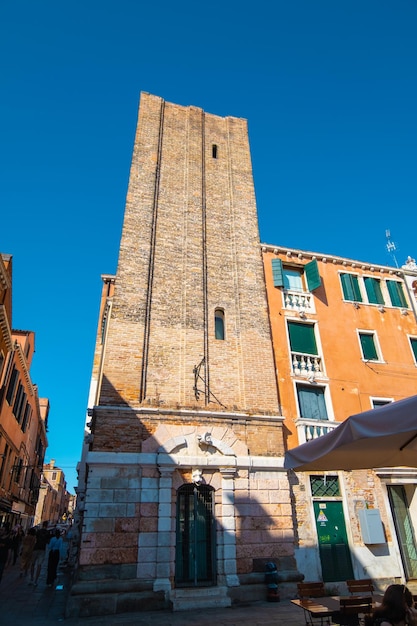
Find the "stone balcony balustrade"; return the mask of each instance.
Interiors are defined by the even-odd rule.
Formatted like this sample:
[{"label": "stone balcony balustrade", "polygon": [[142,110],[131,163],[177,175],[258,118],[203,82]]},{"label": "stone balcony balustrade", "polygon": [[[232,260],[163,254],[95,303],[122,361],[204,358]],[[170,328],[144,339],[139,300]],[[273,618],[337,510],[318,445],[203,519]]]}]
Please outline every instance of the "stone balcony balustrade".
[{"label": "stone balcony balustrade", "polygon": [[335,429],[341,423],[335,421],[300,418],[295,421],[295,423],[297,430],[299,444],[315,439]]},{"label": "stone balcony balustrade", "polygon": [[296,376],[304,377],[308,380],[313,380],[318,377],[324,377],[324,373],[322,369],[322,360],[320,356],[296,352],[291,352],[292,373]]},{"label": "stone balcony balustrade", "polygon": [[293,290],[283,290],[283,308],[298,312],[301,315],[311,313],[313,314],[316,313],[313,294],[309,292],[305,292]]}]

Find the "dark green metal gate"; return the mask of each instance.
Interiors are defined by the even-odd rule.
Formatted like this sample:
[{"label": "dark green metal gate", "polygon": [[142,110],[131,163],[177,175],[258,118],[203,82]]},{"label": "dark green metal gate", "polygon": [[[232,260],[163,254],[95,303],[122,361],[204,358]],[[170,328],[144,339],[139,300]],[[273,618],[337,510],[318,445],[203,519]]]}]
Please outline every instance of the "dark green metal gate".
[{"label": "dark green metal gate", "polygon": [[177,586],[205,586],[214,585],[216,581],[215,553],[216,554],[213,488],[206,485],[187,484],[179,488],[177,495],[176,542],[176,572],[175,577]]}]

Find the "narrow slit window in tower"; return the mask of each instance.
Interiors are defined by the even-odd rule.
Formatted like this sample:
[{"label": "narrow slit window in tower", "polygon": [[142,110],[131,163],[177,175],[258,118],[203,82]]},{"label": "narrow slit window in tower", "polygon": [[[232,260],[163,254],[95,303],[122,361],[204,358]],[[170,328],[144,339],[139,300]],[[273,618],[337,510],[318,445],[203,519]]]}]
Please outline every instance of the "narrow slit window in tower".
[{"label": "narrow slit window in tower", "polygon": [[216,309],[215,312],[215,338],[220,340],[224,340],[225,338],[225,322],[224,311],[221,309]]}]

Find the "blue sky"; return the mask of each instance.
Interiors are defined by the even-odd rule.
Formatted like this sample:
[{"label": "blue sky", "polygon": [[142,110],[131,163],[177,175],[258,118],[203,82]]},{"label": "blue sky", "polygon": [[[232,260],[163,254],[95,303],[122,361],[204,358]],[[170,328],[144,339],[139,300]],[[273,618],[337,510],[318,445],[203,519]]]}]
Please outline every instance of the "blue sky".
[{"label": "blue sky", "polygon": [[417,6],[416,0],[282,0],[242,3],[235,0],[209,3],[78,0],[66,4],[49,0],[16,0],[0,3],[0,252],[13,254],[13,327],[36,331],[36,351],[31,373],[41,396],[51,399],[47,456],[64,469],[71,492],[76,484],[75,467],[80,456],[101,289],[101,273],[115,273],[140,91],[146,91],[182,105],[196,105],[211,113],[247,118],[262,241],[388,265],[394,263],[386,248],[385,229],[390,229],[400,266],[409,254],[416,258],[417,160]]}]

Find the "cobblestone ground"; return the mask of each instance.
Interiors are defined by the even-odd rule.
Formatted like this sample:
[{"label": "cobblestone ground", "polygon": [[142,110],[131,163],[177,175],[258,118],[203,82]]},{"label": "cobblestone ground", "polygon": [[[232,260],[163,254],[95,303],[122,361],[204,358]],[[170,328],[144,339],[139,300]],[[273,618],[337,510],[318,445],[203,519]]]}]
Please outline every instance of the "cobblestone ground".
[{"label": "cobblestone ground", "polygon": [[27,580],[19,575],[19,560],[15,565],[6,567],[0,586],[0,625],[11,626],[51,626],[62,622],[67,626],[209,626],[303,626],[305,622],[302,610],[294,606],[287,600],[275,603],[263,602],[233,608],[190,611],[173,613],[164,611],[144,612],[74,619],[65,619],[65,605],[69,589],[70,571],[64,568],[59,570],[57,581],[53,587],[46,587],[46,568],[42,571],[37,586],[29,585]]}]

